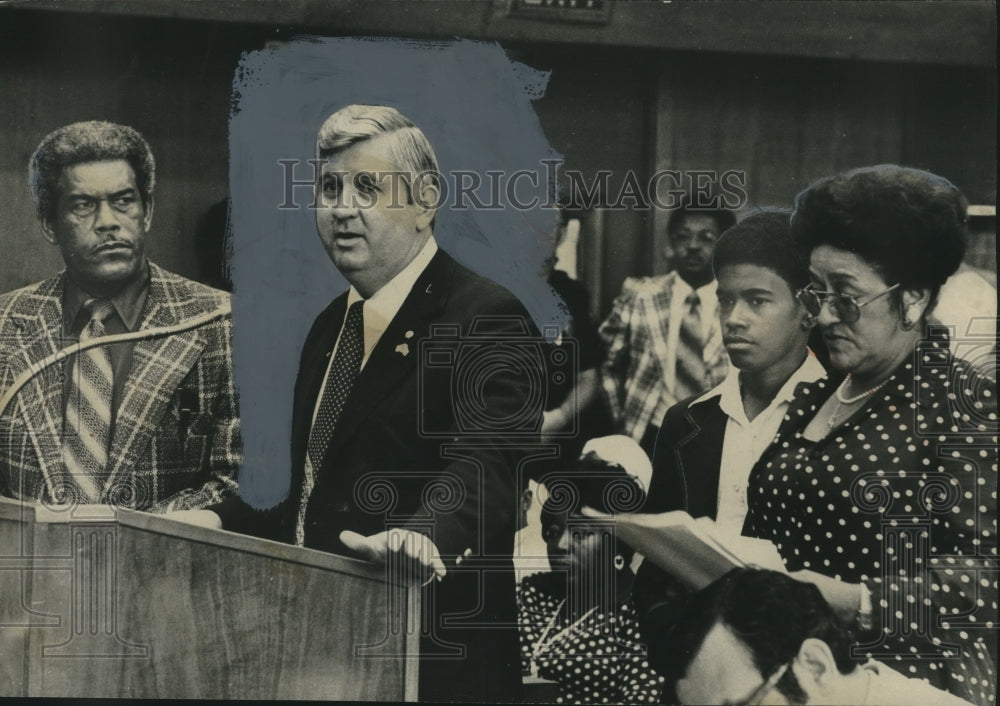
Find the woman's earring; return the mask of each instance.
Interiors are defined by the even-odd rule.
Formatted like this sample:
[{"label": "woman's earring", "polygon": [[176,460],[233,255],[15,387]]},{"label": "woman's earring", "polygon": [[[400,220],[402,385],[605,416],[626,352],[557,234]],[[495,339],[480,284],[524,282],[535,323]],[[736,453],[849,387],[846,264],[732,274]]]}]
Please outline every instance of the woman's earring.
[{"label": "woman's earring", "polygon": [[919,318],[920,312],[919,308],[915,303],[907,307],[905,314],[901,323],[901,327],[905,330],[912,330],[915,326]]},{"label": "woman's earring", "polygon": [[802,320],[802,328],[806,330],[813,328],[817,323],[817,317],[808,313]]},{"label": "woman's earring", "polygon": [[617,554],[614,558],[614,566],[617,571],[620,571],[624,569],[625,563],[624,557],[620,554]]}]

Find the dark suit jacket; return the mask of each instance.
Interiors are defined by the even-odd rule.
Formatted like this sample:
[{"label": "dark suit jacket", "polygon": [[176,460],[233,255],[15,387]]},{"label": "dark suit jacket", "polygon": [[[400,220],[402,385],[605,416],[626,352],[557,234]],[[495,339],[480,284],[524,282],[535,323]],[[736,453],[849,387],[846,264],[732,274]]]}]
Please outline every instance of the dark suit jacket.
[{"label": "dark suit jacket", "polygon": [[[701,395],[697,395],[678,403],[670,408],[662,421],[653,456],[653,473],[643,512],[656,513],[685,509],[692,517],[708,516],[715,520],[717,512],[717,500],[722,449],[728,417],[720,408],[720,397],[716,396],[697,405],[690,404]],[[647,561],[639,568],[633,590],[641,631],[647,642],[651,662],[655,664],[667,654],[666,637],[686,606],[690,594],[686,587],[666,572]]]},{"label": "dark suit jacket", "polygon": [[690,404],[698,397],[692,397],[671,407],[665,415],[657,438],[652,461],[653,471],[647,499],[643,512],[657,513],[675,510],[685,510],[693,517],[707,516],[716,519],[718,487],[722,449],[728,417],[720,408],[720,397],[716,396],[697,405]]},{"label": "dark suit jacket", "polygon": [[[517,698],[520,686],[519,653],[511,556],[518,504],[518,446],[537,440],[541,408],[524,418],[525,433],[515,440],[504,439],[505,422],[489,421],[516,418],[518,410],[530,409],[531,376],[508,367],[494,367],[497,339],[541,353],[539,338],[523,307],[508,291],[460,266],[443,251],[438,251],[381,337],[350,393],[316,479],[306,513],[305,546],[334,553],[350,554],[338,538],[344,529],[370,536],[391,526],[428,527],[449,571],[447,577],[424,595],[424,609],[434,617],[436,639],[421,639],[420,699],[491,701]],[[221,507],[224,527],[291,542],[313,412],[335,340],[345,316],[347,293],[334,300],[317,318],[304,344],[294,398],[291,450],[291,496],[277,510],[258,514]],[[468,548],[489,560],[491,571],[455,567],[455,557]],[[447,652],[438,642],[460,644],[465,658],[428,660],[429,654]],[[476,397],[476,376],[463,377],[455,372],[477,370],[483,373],[482,400]],[[453,330],[431,336],[433,325],[450,325]]]}]

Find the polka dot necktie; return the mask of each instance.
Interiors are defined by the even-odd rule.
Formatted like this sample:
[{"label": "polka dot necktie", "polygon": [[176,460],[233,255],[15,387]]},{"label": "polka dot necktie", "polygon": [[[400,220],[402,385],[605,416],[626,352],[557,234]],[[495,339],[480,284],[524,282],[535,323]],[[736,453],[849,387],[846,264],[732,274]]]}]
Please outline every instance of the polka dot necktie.
[{"label": "polka dot necktie", "polygon": [[316,418],[311,431],[307,451],[308,455],[303,482],[302,496],[298,511],[296,526],[296,545],[304,545],[305,514],[310,496],[315,483],[315,473],[323,467],[327,449],[346,401],[360,372],[364,351],[363,300],[359,300],[350,307],[325,384]]},{"label": "polka dot necktie", "polygon": [[[100,503],[102,478],[107,466],[111,431],[113,384],[113,370],[109,349],[105,346],[96,346],[80,353],[70,375],[69,392],[65,411],[62,450],[65,469],[80,490],[79,503]],[[80,343],[105,335],[104,321],[115,311],[109,300],[91,299],[83,307],[90,317],[80,336]]]},{"label": "polka dot necktie", "polygon": [[706,389],[706,367],[704,361],[704,338],[699,295],[693,291],[685,299],[684,314],[680,325],[676,356],[676,399],[681,400],[698,393]]}]

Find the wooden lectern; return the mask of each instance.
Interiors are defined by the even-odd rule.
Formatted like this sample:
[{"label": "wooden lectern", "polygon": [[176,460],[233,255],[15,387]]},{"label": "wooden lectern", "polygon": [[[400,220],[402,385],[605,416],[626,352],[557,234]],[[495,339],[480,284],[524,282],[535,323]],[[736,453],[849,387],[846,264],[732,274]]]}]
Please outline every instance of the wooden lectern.
[{"label": "wooden lectern", "polygon": [[257,699],[417,700],[419,592],[388,581],[384,569],[360,561],[173,521],[161,516],[97,506],[50,508],[0,498],[0,696],[46,696]]}]

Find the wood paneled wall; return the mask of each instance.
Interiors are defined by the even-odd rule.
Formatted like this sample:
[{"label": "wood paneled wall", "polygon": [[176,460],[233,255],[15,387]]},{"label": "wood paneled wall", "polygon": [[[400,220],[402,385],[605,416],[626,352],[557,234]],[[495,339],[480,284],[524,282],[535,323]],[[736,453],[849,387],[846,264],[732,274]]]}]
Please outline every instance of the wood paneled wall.
[{"label": "wood paneled wall", "polygon": [[[656,169],[738,171],[746,173],[747,207],[791,206],[795,194],[817,178],[854,167],[891,162],[928,169],[947,177],[962,188],[972,203],[994,203],[995,169],[996,78],[991,71],[863,62],[747,57],[742,60],[715,54],[682,64],[663,58],[658,76],[655,146]],[[656,271],[665,271],[667,265],[662,248],[668,214],[659,211],[654,218]]]},{"label": "wood paneled wall", "polygon": [[31,153],[48,131],[78,120],[102,119],[133,125],[151,144],[157,163],[154,218],[149,238],[150,257],[168,269],[190,277],[207,280],[220,269],[216,262],[204,265],[200,260],[199,229],[208,209],[228,195],[228,121],[232,76],[241,50],[264,44],[236,28],[162,20],[158,22],[72,14],[4,12],[0,20],[0,190],[4,205],[0,221],[0,292],[41,280],[63,267],[57,250],[42,240],[27,183],[27,166]]}]

